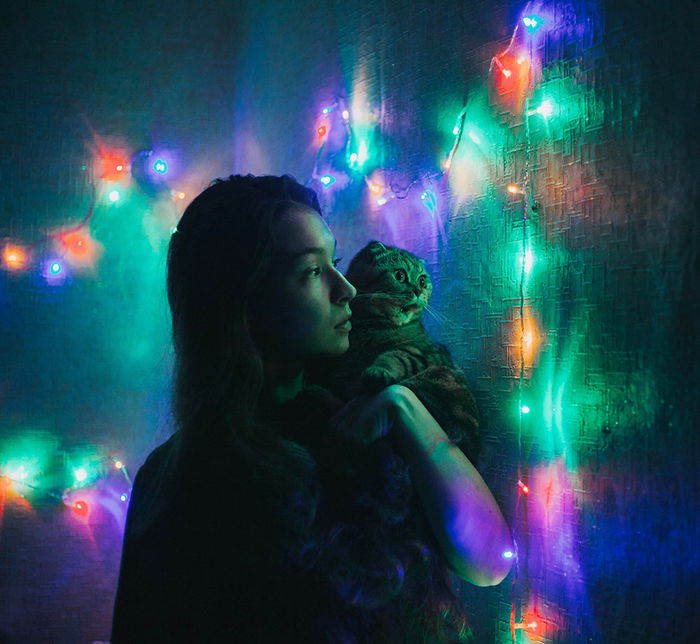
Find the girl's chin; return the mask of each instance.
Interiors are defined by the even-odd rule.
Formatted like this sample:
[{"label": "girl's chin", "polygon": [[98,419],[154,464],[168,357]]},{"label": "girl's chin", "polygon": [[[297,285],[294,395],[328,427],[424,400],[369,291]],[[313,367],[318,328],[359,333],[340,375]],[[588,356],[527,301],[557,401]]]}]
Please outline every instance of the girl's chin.
[{"label": "girl's chin", "polygon": [[346,353],[349,348],[349,341],[347,335],[345,335],[335,342],[333,346],[329,346],[328,349],[320,354],[320,357],[337,357],[342,355]]}]

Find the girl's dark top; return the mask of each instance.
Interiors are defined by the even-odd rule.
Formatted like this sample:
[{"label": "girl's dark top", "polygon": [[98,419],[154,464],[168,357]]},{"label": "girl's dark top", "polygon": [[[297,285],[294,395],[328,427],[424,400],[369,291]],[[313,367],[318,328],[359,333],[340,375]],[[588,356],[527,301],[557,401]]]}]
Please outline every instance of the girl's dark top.
[{"label": "girl's dark top", "polygon": [[[410,638],[399,635],[398,615],[407,608],[403,593],[377,611],[350,605],[337,592],[338,584],[329,583],[329,575],[287,565],[275,540],[278,530],[249,478],[237,477],[230,463],[217,464],[217,454],[211,454],[199,461],[190,480],[179,482],[174,500],[156,521],[147,521],[153,511],[151,504],[167,474],[176,435],[172,437],[150,454],[135,477],[126,522],[121,563],[113,617],[112,644],[148,642],[248,642],[348,642],[468,641],[464,638]],[[323,460],[315,450],[329,433],[329,418],[343,403],[324,389],[314,386],[304,389],[294,400],[279,406],[278,413],[297,441],[308,446],[315,458]],[[411,612],[444,610],[442,582],[432,572],[429,578],[419,577],[421,585],[439,586],[437,594],[412,592],[420,600]],[[396,460],[391,460],[394,480],[388,505],[410,494],[410,483],[396,475]],[[416,533],[417,543],[427,543],[431,550],[437,550],[421,513],[407,528]],[[350,467],[350,476],[357,476],[348,486],[370,488],[382,483]],[[319,505],[319,515],[334,515],[337,504],[332,495]],[[337,478],[335,466],[319,467],[321,482]],[[378,526],[380,539],[391,541],[394,528]],[[347,528],[338,538],[374,529],[366,524],[355,533]],[[389,521],[401,525],[399,516]],[[365,513],[373,514],[370,502]],[[396,639],[385,635],[396,631]],[[404,588],[410,588],[408,576]]]}]

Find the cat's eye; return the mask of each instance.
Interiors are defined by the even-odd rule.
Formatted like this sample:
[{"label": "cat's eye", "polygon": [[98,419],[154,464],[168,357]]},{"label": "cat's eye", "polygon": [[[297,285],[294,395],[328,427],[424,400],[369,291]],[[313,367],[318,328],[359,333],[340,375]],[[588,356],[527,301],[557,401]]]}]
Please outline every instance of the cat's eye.
[{"label": "cat's eye", "polygon": [[425,275],[421,275],[418,280],[420,288],[425,288],[427,281],[427,279]]},{"label": "cat's eye", "polygon": [[407,281],[407,275],[405,270],[403,269],[397,269],[394,273],[395,277],[397,281],[402,283]]}]

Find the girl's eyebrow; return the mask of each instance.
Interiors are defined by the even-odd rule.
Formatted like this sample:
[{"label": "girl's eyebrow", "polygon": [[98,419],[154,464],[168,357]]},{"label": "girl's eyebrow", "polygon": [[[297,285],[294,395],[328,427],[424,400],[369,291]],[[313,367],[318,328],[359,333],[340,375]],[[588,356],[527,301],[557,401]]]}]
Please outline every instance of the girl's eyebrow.
[{"label": "girl's eyebrow", "polygon": [[[326,250],[321,247],[307,247],[301,250],[288,253],[288,259],[295,260],[303,255],[316,253],[321,254]],[[337,251],[337,240],[334,240],[334,247],[333,252]]]}]

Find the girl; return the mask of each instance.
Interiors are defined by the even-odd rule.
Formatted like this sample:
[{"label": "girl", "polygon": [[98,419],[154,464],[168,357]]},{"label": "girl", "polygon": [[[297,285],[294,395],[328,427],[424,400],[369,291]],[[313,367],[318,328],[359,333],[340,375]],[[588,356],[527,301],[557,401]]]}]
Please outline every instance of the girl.
[{"label": "girl", "polygon": [[[154,450],[137,473],[128,512],[113,622],[112,642],[467,642],[469,633],[462,609],[450,588],[448,570],[479,586],[501,583],[511,565],[502,553],[513,549],[509,530],[495,501],[480,475],[408,388],[395,384],[374,396],[360,396],[344,406],[326,390],[305,382],[305,362],[342,355],[348,348],[354,288],[337,269],[336,241],[322,217],[316,194],[288,177],[245,176],[217,180],[188,206],[169,245],[167,283],[176,359],[173,405],[177,431],[167,442]],[[415,498],[410,511],[385,520],[368,510],[351,482],[367,447],[385,439],[393,441],[400,455],[395,470],[408,473]],[[377,483],[376,497],[389,492]]]}]

